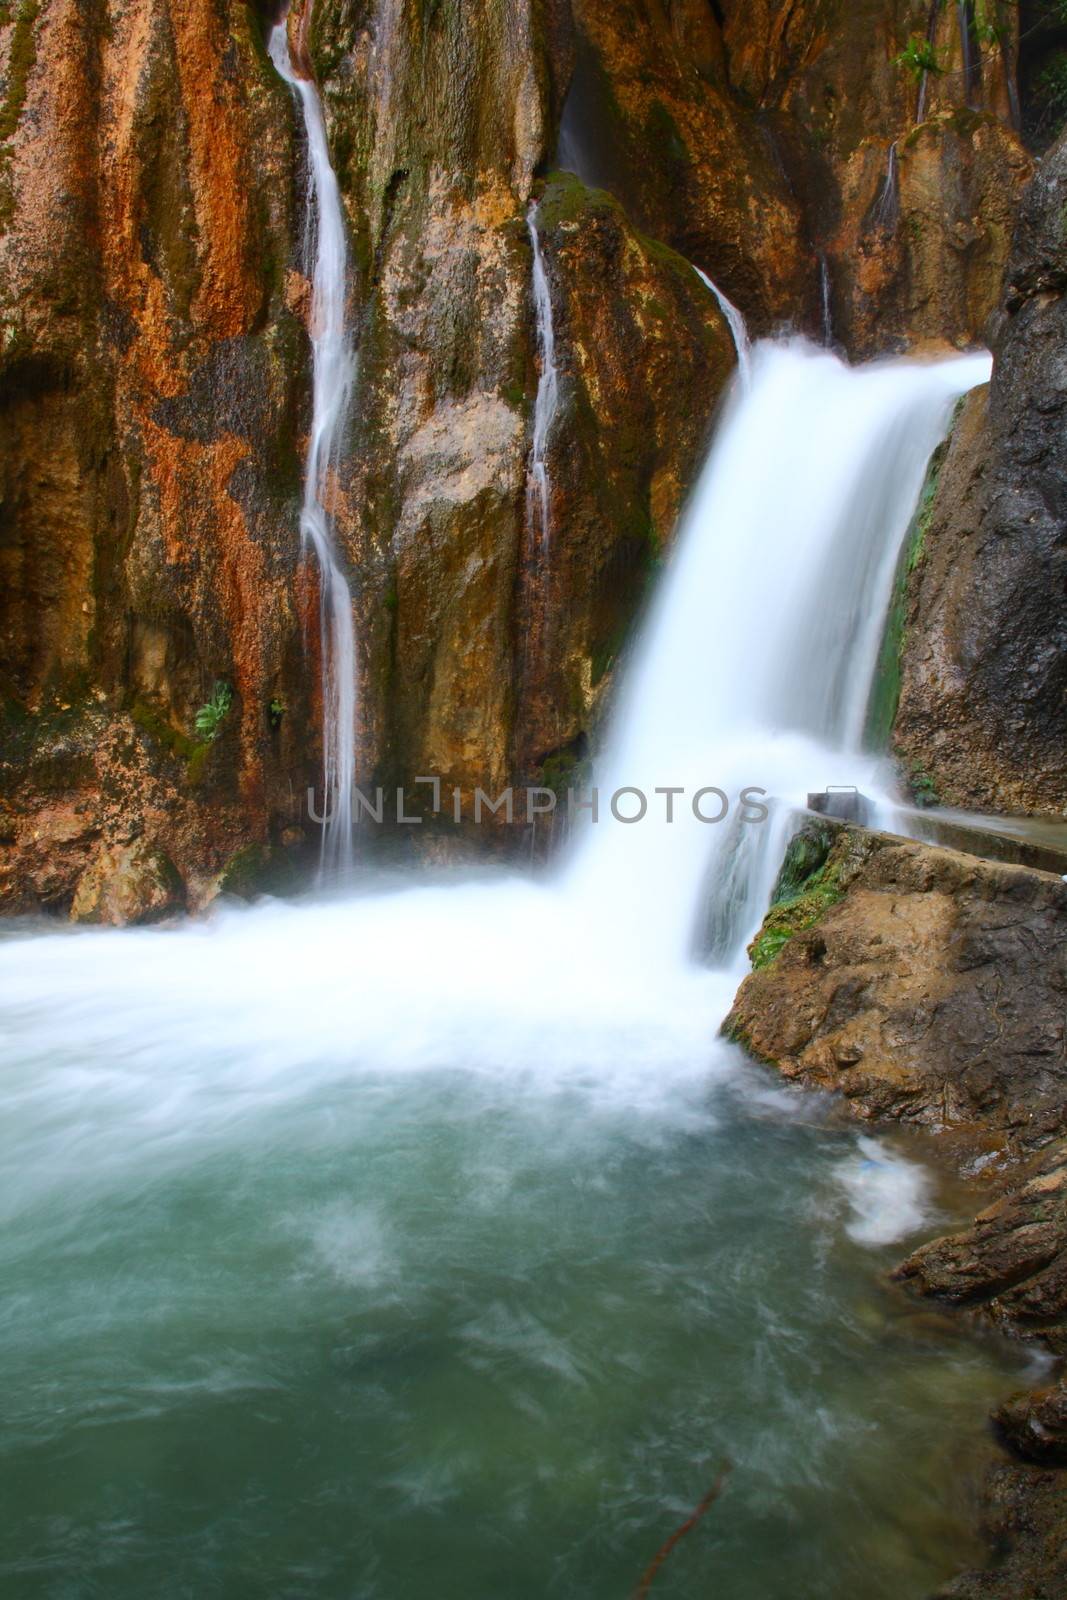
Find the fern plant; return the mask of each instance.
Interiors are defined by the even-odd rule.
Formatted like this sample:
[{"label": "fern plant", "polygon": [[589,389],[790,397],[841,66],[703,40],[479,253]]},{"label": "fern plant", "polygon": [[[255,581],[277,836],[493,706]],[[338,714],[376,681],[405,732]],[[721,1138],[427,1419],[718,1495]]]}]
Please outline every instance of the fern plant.
[{"label": "fern plant", "polygon": [[196,711],[194,722],[196,733],[205,741],[212,741],[216,738],[220,728],[232,705],[233,699],[233,689],[225,682],[220,680],[215,683],[210,699]]}]

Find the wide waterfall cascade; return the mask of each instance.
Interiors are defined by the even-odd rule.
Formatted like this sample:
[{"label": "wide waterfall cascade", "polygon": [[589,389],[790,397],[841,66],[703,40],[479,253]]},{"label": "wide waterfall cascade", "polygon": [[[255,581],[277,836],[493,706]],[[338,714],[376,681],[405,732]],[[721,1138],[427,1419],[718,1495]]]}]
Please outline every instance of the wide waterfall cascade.
[{"label": "wide waterfall cascade", "polygon": [[532,283],[536,322],[536,339],[540,362],[540,373],[535,403],[527,507],[528,522],[536,523],[542,550],[547,550],[550,540],[550,484],[547,459],[550,434],[559,406],[559,388],[551,291],[537,225],[537,205],[531,204],[527,216],[527,225],[532,251]]},{"label": "wide waterfall cascade", "polygon": [[700,267],[693,264],[693,269],[715,298],[731,332],[737,356],[739,372],[743,382],[748,382],[751,371],[751,343],[744,317],[740,311],[719,288],[716,284]]},{"label": "wide waterfall cascade", "polygon": [[[709,882],[736,900],[733,937],[720,942],[720,954],[743,952],[742,936],[759,919],[780,854],[773,826],[744,821],[735,799],[744,788],[760,788],[780,801],[803,804],[806,793],[836,782],[878,789],[878,761],[861,751],[862,734],[901,541],[912,517],[930,456],[946,429],[954,400],[990,375],[986,353],[927,362],[897,360],[851,368],[834,355],[801,340],[756,346],[749,386],[732,394],[626,672],[595,781],[602,795],[633,786],[649,797],[649,813],[640,823],[619,823],[603,805],[598,825],[582,830],[567,889],[624,943],[638,941],[652,958],[675,965],[690,949],[698,906]],[[698,822],[688,800],[703,786],[718,786],[736,805],[720,825]],[[656,788],[684,787],[670,825]]]},{"label": "wide waterfall cascade", "polygon": [[[764,824],[612,826],[605,803],[576,860],[551,877],[359,878],[335,894],[215,909],[172,927],[12,932],[0,939],[0,1256],[8,1514],[0,1523],[0,1586],[122,1600],[220,1593],[403,1595],[408,1600],[624,1596],[729,1456],[734,1466],[713,1541],[687,1538],[672,1553],[663,1594],[718,1592],[738,1600],[811,1592],[919,1600],[972,1558],[951,1460],[981,1450],[985,1414],[1008,1391],[1034,1381],[985,1343],[904,1338],[880,1288],[886,1267],[932,1218],[925,1172],[890,1144],[825,1126],[809,1100],[774,1086],[717,1033],[780,859],[787,812]],[[737,385],[621,689],[601,783],[761,785],[788,799],[815,783],[862,778],[854,748],[897,546],[953,397],[987,371],[985,358],[857,369],[794,343],[755,347],[751,386]],[[689,960],[689,928],[703,892],[722,923],[717,970]]]},{"label": "wide waterfall cascade", "polygon": [[285,19],[270,31],[268,47],[271,60],[301,106],[306,136],[310,177],[307,240],[312,289],[309,332],[313,349],[311,429],[305,465],[301,531],[303,541],[313,549],[320,573],[324,797],[323,867],[344,870],[351,862],[356,749],[356,660],[352,597],[338,554],[333,529],[331,477],[335,467],[351,399],[356,364],[352,338],[347,323],[347,241],[340,193],[331,161],[320,99],[314,82],[296,74],[291,56]]}]

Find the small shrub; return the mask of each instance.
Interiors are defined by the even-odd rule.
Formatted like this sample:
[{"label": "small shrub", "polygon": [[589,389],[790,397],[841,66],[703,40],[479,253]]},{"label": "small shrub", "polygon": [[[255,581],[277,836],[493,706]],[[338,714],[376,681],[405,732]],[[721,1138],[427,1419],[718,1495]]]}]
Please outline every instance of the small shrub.
[{"label": "small shrub", "polygon": [[943,70],[938,60],[936,52],[929,40],[918,34],[912,34],[906,46],[894,57],[893,64],[898,68],[909,71],[918,82],[927,73],[940,75]]}]

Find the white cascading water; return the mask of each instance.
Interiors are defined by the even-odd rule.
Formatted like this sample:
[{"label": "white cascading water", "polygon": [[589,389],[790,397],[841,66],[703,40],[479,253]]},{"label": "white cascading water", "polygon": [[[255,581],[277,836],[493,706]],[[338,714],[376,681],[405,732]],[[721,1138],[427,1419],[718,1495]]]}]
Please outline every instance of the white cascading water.
[{"label": "white cascading water", "polygon": [[[840,782],[878,791],[878,762],[861,751],[862,735],[899,549],[919,495],[929,456],[944,433],[955,398],[989,376],[990,358],[982,354],[931,362],[889,361],[854,369],[804,341],[757,345],[748,392],[733,395],[685,515],[675,549],[625,674],[597,781],[603,794],[634,786],[650,798],[649,816],[642,823],[620,824],[602,806],[599,824],[581,840],[568,890],[625,944],[639,943],[649,959],[675,967],[689,956],[701,898],[710,898],[719,954],[742,954],[744,937],[762,913],[780,857],[780,828],[742,822],[735,798],[745,787],[763,788],[778,801],[803,805],[806,794]],[[735,804],[728,818],[712,826],[697,821],[687,801],[702,786],[718,786]],[[655,788],[684,786],[675,822],[651,821]],[[657,818],[664,816],[666,797],[654,801]]]},{"label": "white cascading water", "polygon": [[310,182],[307,235],[312,292],[309,330],[313,352],[313,397],[311,430],[305,466],[301,530],[303,542],[313,548],[319,569],[323,743],[323,868],[343,871],[351,864],[353,799],[356,749],[356,655],[351,593],[338,556],[333,529],[331,473],[335,470],[357,366],[347,321],[347,241],[339,189],[330,159],[323,112],[315,84],[294,71],[285,18],[271,30],[268,41],[269,57],[301,107],[307,142]]},{"label": "white cascading water", "polygon": [[[228,1075],[258,1095],[264,1072],[282,1097],[309,1087],[276,1077],[288,1066],[332,1076],[367,1058],[377,1070],[427,1067],[447,1061],[518,1076],[600,1072],[616,1093],[657,1094],[649,1069],[670,1060],[691,1080],[707,1072],[706,1045],[729,1004],[780,863],[791,808],[833,782],[878,794],[879,762],[861,751],[862,730],[899,548],[954,399],[989,374],[986,355],[850,366],[800,340],[755,347],[750,385],[735,386],[622,681],[599,774],[600,821],[579,831],[554,875],[366,892],[331,901],[228,910],[169,932],[129,931],[9,941],[3,954],[9,997],[20,996],[19,1017],[33,1017],[34,1047],[132,1057],[162,1068],[179,1038],[187,1063],[227,1058],[212,1088],[195,1067],[168,1078],[172,1093],[211,1097]],[[625,785],[640,787],[649,798],[646,820],[629,826],[612,820],[608,797]],[[689,801],[705,785],[723,789],[731,808],[719,825],[696,822]],[[737,796],[756,787],[778,802],[767,823],[742,822]],[[656,788],[685,787],[671,825]],[[697,938],[716,953],[712,970],[691,960]]]},{"label": "white cascading water", "polygon": [[819,253],[822,344],[827,348],[831,348],[834,342],[833,335],[831,281],[828,259],[824,251]]},{"label": "white cascading water", "polygon": [[559,390],[551,293],[537,227],[537,205],[531,204],[527,216],[527,226],[532,249],[532,280],[540,370],[535,406],[531,459],[527,497],[527,521],[532,525],[536,524],[542,551],[547,550],[550,542],[550,483],[548,469],[548,445],[559,402]]},{"label": "white cascading water", "polygon": [[715,298],[731,332],[738,361],[738,368],[742,383],[747,384],[751,374],[751,343],[745,321],[741,312],[726,296],[715,283],[700,267],[693,264],[693,269]]},{"label": "white cascading water", "polygon": [[898,161],[896,144],[894,141],[889,147],[886,173],[875,203],[874,214],[875,225],[889,230],[895,225],[899,212],[898,178],[897,173]]}]

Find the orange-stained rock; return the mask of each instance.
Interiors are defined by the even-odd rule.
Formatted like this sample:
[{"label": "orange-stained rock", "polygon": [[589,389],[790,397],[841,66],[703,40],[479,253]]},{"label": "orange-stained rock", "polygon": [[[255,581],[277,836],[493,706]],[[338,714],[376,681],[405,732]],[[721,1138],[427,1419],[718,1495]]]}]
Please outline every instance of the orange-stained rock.
[{"label": "orange-stained rock", "polygon": [[127,844],[118,843],[101,848],[77,881],[70,913],[71,921],[119,926],[157,920],[184,908],[185,898],[181,881],[172,863],[164,852],[137,839]]},{"label": "orange-stained rock", "polygon": [[[833,338],[856,357],[932,340],[959,347],[979,341],[996,302],[1009,248],[1011,216],[1032,166],[1016,134],[1015,65],[1019,19],[1005,7],[998,42],[970,46],[966,69],[958,6],[945,4],[922,13],[908,0],[801,0],[786,6],[774,0],[723,0],[724,38],[730,79],[736,90],[766,111],[768,129],[803,207],[805,235],[825,263]],[[932,46],[941,71],[917,76],[898,60],[912,37],[924,38],[933,18]]]},{"label": "orange-stained rock", "polygon": [[654,0],[575,0],[576,65],[563,115],[562,137],[556,159],[590,183],[615,193],[637,227],[674,248],[708,272],[762,332],[816,303],[816,271],[805,241],[801,211],[771,139],[749,107],[731,93],[729,57],[711,7],[665,6]]},{"label": "orange-stained rock", "polygon": [[[317,673],[302,636],[299,450],[307,397],[307,345],[292,287],[300,240],[291,100],[264,54],[260,22],[239,0],[111,0],[107,18],[76,0],[42,0],[0,24],[0,44],[27,63],[22,110],[7,133],[0,213],[0,538],[0,640],[5,697],[4,780],[9,806],[28,815],[46,803],[36,774],[45,762],[50,796],[64,788],[95,815],[105,836],[155,812],[154,839],[194,881],[211,873],[248,837],[263,838],[293,822],[293,797],[314,773],[317,733],[310,710]],[[234,691],[231,735],[214,749],[206,789],[178,761],[163,777],[177,745],[192,746],[194,714],[220,680]],[[39,899],[62,904],[83,863],[60,850]],[[9,859],[0,894],[19,904],[38,879],[31,865],[27,886]],[[71,724],[67,774],[51,731],[56,718]],[[276,697],[293,713],[273,728],[267,710]]]}]

